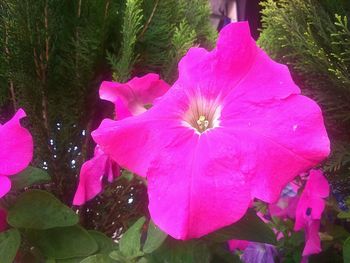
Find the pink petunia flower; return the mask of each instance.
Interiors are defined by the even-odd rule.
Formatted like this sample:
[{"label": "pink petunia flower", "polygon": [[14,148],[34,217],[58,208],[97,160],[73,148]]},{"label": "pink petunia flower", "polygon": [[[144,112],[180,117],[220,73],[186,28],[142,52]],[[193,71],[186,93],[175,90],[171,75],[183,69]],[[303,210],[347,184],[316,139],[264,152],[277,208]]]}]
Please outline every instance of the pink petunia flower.
[{"label": "pink petunia flower", "polygon": [[[103,81],[100,87],[100,98],[106,100],[113,102],[115,105],[115,111],[118,119],[122,119],[131,116],[139,114],[147,110],[146,107],[153,103],[169,89],[169,85],[159,78],[158,74],[148,74],[142,77],[136,77],[126,83]],[[108,181],[111,182],[120,175],[120,166],[106,155],[97,144],[95,150],[94,157],[83,164],[81,168],[79,183],[73,201],[73,205],[82,205],[87,201],[92,199],[102,191],[102,181],[104,176],[108,176]]]},{"label": "pink petunia flower", "polygon": [[140,77],[135,77],[126,83],[122,83],[106,81],[102,82],[100,89],[100,97],[101,99],[113,102],[115,106],[116,115],[118,120],[123,119],[127,117],[134,116],[139,114],[145,112],[150,104],[154,104],[155,100],[165,94],[169,90],[169,85],[164,81],[160,79],[158,74],[150,73]]},{"label": "pink petunia flower", "polygon": [[300,197],[297,207],[296,212],[296,220],[294,228],[295,232],[305,228],[305,235],[306,243],[303,252],[303,256],[307,256],[313,254],[321,252],[321,245],[320,238],[318,233],[320,225],[320,221],[322,213],[325,207],[325,202],[324,198],[328,197],[329,193],[329,185],[326,179],[323,175],[322,171],[318,170],[311,170],[309,177],[304,190]]},{"label": "pink petunia flower", "polygon": [[10,191],[11,187],[11,180],[7,177],[18,173],[25,169],[28,166],[32,159],[33,153],[33,140],[31,135],[27,129],[21,126],[20,120],[26,116],[25,112],[20,108],[13,117],[9,121],[2,125],[0,123],[0,198]]},{"label": "pink petunia flower", "polygon": [[299,199],[298,192],[299,186],[293,182],[291,182],[286,186],[282,192],[281,196],[277,202],[269,204],[268,209],[269,207],[269,212],[271,216],[279,217],[283,219],[288,218],[294,219],[295,217],[295,213],[296,209]]},{"label": "pink petunia flower", "polygon": [[96,145],[95,150],[94,157],[83,164],[81,168],[79,178],[79,182],[73,201],[73,205],[83,205],[87,201],[92,199],[99,194],[102,190],[102,181],[104,176],[107,176],[108,181],[111,182],[120,175],[120,169],[119,165],[112,160]]},{"label": "pink petunia flower", "polygon": [[116,161],[122,166],[141,176],[147,176],[150,215],[158,227],[173,237],[179,239],[197,238],[237,221],[244,216],[251,201],[255,197],[267,202],[276,202],[284,186],[300,173],[313,167],[329,155],[329,143],[320,108],[314,101],[300,94],[300,90],[293,81],[287,67],[272,60],[259,48],[251,37],[248,22],[228,24],[220,33],[216,48],[209,52],[201,48],[191,48],[179,64],[179,78],[172,87],[151,109],[140,115],[117,121],[106,119],[92,135],[97,144]]},{"label": "pink petunia flower", "polygon": [[250,242],[245,240],[230,240],[229,239],[228,244],[230,251],[233,251],[237,249],[242,250],[243,250],[248,246]]}]

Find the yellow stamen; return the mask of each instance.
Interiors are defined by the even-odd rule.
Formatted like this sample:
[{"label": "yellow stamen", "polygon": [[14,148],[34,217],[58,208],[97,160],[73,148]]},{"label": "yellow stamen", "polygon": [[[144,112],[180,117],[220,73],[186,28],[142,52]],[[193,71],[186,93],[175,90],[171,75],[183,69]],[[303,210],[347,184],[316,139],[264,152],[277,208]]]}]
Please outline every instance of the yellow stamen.
[{"label": "yellow stamen", "polygon": [[207,129],[209,125],[209,122],[204,115],[200,115],[197,121],[198,126],[200,130],[204,130],[203,131]]}]

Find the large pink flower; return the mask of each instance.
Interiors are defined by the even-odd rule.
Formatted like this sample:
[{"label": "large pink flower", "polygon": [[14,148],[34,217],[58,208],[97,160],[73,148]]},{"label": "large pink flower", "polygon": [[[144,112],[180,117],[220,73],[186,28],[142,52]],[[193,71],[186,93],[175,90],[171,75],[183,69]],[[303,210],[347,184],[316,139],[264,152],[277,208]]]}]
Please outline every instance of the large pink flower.
[{"label": "large pink flower", "polygon": [[[148,74],[142,77],[136,77],[125,83],[103,81],[100,87],[100,98],[106,100],[113,102],[115,105],[116,116],[119,120],[130,116],[139,114],[147,110],[147,106],[155,103],[156,99],[164,94],[169,89],[169,85],[158,77],[160,76],[156,74]],[[109,182],[120,175],[120,166],[106,155],[97,144],[95,150],[94,157],[83,164],[79,176],[80,177],[78,187],[73,200],[73,205],[82,205],[87,201],[92,199],[102,191],[102,181],[104,176],[107,176]]]},{"label": "large pink flower", "polygon": [[26,116],[25,112],[20,108],[16,113],[11,120],[2,125],[0,123],[0,197],[3,197],[10,190],[11,186],[11,182],[8,176],[16,174],[20,172],[27,167],[32,159],[33,153],[33,140],[31,135],[28,130],[21,126],[20,120]]},{"label": "large pink flower", "polygon": [[329,154],[329,143],[320,108],[314,101],[301,95],[299,89],[294,83],[287,67],[271,60],[256,44],[250,35],[248,22],[229,24],[220,33],[216,48],[210,52],[200,48],[191,48],[179,64],[179,78],[169,91],[151,109],[140,115],[116,121],[106,119],[93,134],[93,138],[101,148],[122,166],[140,175],[148,177],[149,208],[152,219],[163,230],[175,238],[180,239],[196,238],[238,221],[245,213],[251,200],[255,197],[267,202],[276,202],[284,186],[300,173],[313,167]]},{"label": "large pink flower", "polygon": [[320,238],[318,233],[320,225],[320,221],[322,213],[325,207],[325,202],[324,198],[328,197],[329,193],[329,185],[326,179],[320,170],[311,170],[309,177],[304,190],[300,197],[297,207],[296,212],[296,220],[294,228],[295,231],[298,231],[305,228],[306,243],[303,253],[303,257],[304,256],[321,252]]}]

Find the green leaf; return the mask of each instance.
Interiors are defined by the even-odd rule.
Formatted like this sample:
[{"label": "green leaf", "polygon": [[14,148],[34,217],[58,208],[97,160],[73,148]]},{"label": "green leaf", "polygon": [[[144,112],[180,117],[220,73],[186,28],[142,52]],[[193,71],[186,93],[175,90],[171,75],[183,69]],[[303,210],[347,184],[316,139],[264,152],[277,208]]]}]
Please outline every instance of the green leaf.
[{"label": "green leaf", "polygon": [[201,263],[210,263],[210,254],[209,249],[206,244],[201,241],[194,240],[192,241],[180,241],[172,239],[168,240],[157,250],[151,254],[147,254],[145,257],[148,263],[165,263],[163,262],[172,263],[192,263],[196,262]]},{"label": "green leaf", "polygon": [[12,185],[12,189],[16,190],[20,190],[26,187],[33,186],[31,185],[46,183],[51,181],[51,177],[50,176],[45,170],[34,167],[29,166],[29,167],[20,173],[13,176],[11,176]]},{"label": "green leaf", "polygon": [[53,228],[45,230],[32,230],[28,231],[30,241],[43,253],[46,257],[56,259],[67,259],[77,257],[84,257],[88,256],[92,254],[98,250],[98,246],[96,242],[89,234],[86,230],[79,226],[70,226],[68,227],[63,227]]},{"label": "green leaf", "polygon": [[350,217],[350,211],[344,211],[340,212],[337,216],[338,218],[343,219],[349,219]]},{"label": "green leaf", "polygon": [[57,227],[69,226],[77,224],[79,219],[73,210],[61,203],[58,199],[48,192],[40,190],[32,190],[23,193],[17,200],[15,204],[8,210],[8,223],[12,226],[18,228],[47,229]]},{"label": "green leaf", "polygon": [[88,232],[93,239],[94,237],[94,239],[98,245],[98,251],[95,253],[104,254],[108,254],[112,251],[117,248],[117,244],[110,238],[105,235],[104,233],[97,231],[93,230],[89,230]]},{"label": "green leaf", "polygon": [[235,223],[229,226],[223,228],[206,236],[205,235],[205,239],[215,242],[224,242],[231,239],[235,239],[251,241],[255,242],[266,243],[276,245],[276,240],[275,235],[271,228],[266,224],[256,215],[254,211],[248,211],[246,215],[242,219]]},{"label": "green leaf", "polygon": [[141,230],[145,222],[145,217],[141,217],[124,233],[119,243],[120,252],[126,257],[128,258],[132,258],[143,255],[142,254],[141,249],[140,237],[141,239]]},{"label": "green leaf", "polygon": [[0,233],[0,255],[1,263],[11,263],[13,262],[21,242],[21,237],[19,231],[16,229],[11,229],[7,231]]},{"label": "green leaf", "polygon": [[80,263],[82,260],[86,258],[87,257],[79,257],[77,258],[62,259],[58,259],[53,262],[57,263]]},{"label": "green leaf", "polygon": [[137,262],[138,263],[149,263],[147,259],[144,257],[140,258]]},{"label": "green leaf", "polygon": [[115,262],[107,255],[103,254],[96,254],[98,255],[88,256],[90,257],[83,259],[85,260],[80,261],[80,263],[111,263]]},{"label": "green leaf", "polygon": [[116,250],[112,252],[108,255],[113,259],[121,262],[126,262],[127,260],[127,258],[118,250]]},{"label": "green leaf", "polygon": [[147,253],[151,253],[161,246],[167,237],[167,234],[160,230],[151,220],[148,227],[147,238],[143,247],[143,252]]},{"label": "green leaf", "polygon": [[343,257],[344,263],[349,262],[350,262],[350,237],[348,237],[344,243],[343,246]]}]

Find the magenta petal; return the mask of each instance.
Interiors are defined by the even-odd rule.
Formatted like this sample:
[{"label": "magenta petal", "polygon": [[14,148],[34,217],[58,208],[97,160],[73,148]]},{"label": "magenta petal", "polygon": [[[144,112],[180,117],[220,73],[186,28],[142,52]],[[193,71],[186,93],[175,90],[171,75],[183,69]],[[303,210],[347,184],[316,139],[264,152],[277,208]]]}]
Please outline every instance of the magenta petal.
[{"label": "magenta petal", "polygon": [[243,250],[249,245],[249,241],[243,240],[232,240],[228,241],[228,243],[230,251],[234,251],[236,249]]},{"label": "magenta petal", "polygon": [[31,135],[28,130],[22,127],[19,120],[26,116],[25,112],[21,109],[19,109],[12,119],[7,122],[0,127],[0,175],[12,175],[17,173],[26,168],[32,159],[33,151],[33,140]]},{"label": "magenta petal", "polygon": [[313,220],[309,221],[306,227],[306,241],[302,256],[308,256],[308,255],[320,253],[322,251],[321,247],[321,243],[319,235],[320,221],[321,220]]},{"label": "magenta petal", "polygon": [[[92,134],[92,136],[95,141],[103,150],[108,155],[121,166],[141,176],[145,177],[147,173],[150,164],[157,152],[151,149],[154,147],[160,150],[169,143],[178,140],[182,140],[182,136],[187,136],[193,132],[177,124],[177,126],[173,126],[172,122],[162,121],[156,122],[152,120],[152,117],[148,118],[149,112],[151,115],[151,109],[147,113],[131,118],[124,119],[120,121],[116,121],[105,119],[98,128]],[[160,133],[156,131],[167,128],[170,132]],[[174,137],[180,135],[178,138]]]},{"label": "magenta petal", "polygon": [[100,95],[101,99],[107,100],[112,102],[115,104],[117,116],[117,119],[122,119],[129,116],[133,115],[137,115],[146,111],[145,105],[149,104],[153,104],[156,99],[161,96],[168,91],[169,85],[165,82],[159,78],[159,75],[150,73],[142,77],[136,77],[126,83],[111,82],[107,81],[102,82],[100,89]]},{"label": "magenta petal", "polygon": [[329,141],[323,122],[322,114],[316,103],[306,97],[298,95],[293,95],[283,100],[259,104],[246,103],[239,100],[234,103],[230,103],[224,106],[222,113],[222,117],[221,125],[239,131],[247,137],[251,138],[249,143],[256,146],[255,152],[251,152],[251,158],[256,160],[256,167],[251,171],[256,175],[253,180],[253,196],[270,203],[276,202],[282,189],[299,174],[313,167],[326,157],[328,156],[330,150]]},{"label": "magenta petal", "polygon": [[74,197],[73,202],[74,205],[83,205],[86,201],[90,200],[100,193],[102,189],[102,179],[105,173],[106,164],[108,159],[108,156],[104,154],[101,154],[96,156],[82,165],[80,173],[79,184]]},{"label": "magenta petal", "polygon": [[179,63],[179,79],[175,84],[186,87],[189,92],[196,93],[200,88],[202,95],[212,99],[224,97],[228,93],[245,77],[255,59],[258,49],[250,34],[248,22],[231,23],[221,30],[216,47],[213,51],[209,52],[202,48],[191,48]]},{"label": "magenta petal", "polygon": [[309,177],[304,190],[300,197],[297,208],[296,213],[296,220],[294,229],[297,230],[303,229],[309,220],[320,220],[323,211],[325,207],[325,202],[324,198],[328,197],[329,193],[329,185],[326,179],[323,175],[321,171],[311,170]]},{"label": "magenta petal", "polygon": [[7,194],[10,190],[11,188],[11,183],[10,179],[6,176],[1,176],[0,174],[0,198]]},{"label": "magenta petal", "polygon": [[297,196],[293,197],[281,197],[278,201],[278,202],[273,204],[269,204],[269,211],[272,217],[273,216],[283,218],[295,218],[295,215],[298,202],[299,198]]},{"label": "magenta petal", "polygon": [[287,66],[274,61],[262,50],[258,48],[258,51],[252,62],[252,64],[245,76],[233,90],[231,94],[225,99],[228,101],[237,100],[242,103],[259,103],[259,104],[271,102],[274,100],[284,99],[293,94],[300,94],[300,90],[293,81],[291,75]]},{"label": "magenta petal", "polygon": [[160,97],[166,93],[170,87],[165,81],[161,80],[158,74],[150,73],[140,77],[135,77],[128,82],[129,87],[130,86],[134,93],[136,93],[138,97],[140,102],[143,104],[149,104],[154,103],[155,99]]},{"label": "magenta petal", "polygon": [[242,77],[249,69],[256,55],[257,51],[257,47],[251,35],[248,21],[243,22],[231,23],[224,27],[220,32],[219,37],[217,41],[217,47],[218,67],[220,67],[220,71],[227,73],[225,74],[236,75]]},{"label": "magenta petal", "polygon": [[316,170],[314,169],[310,171],[310,173],[309,178],[305,187],[305,191],[307,191],[308,195],[321,198],[325,198],[329,196],[329,184],[327,180],[324,176],[321,170]]},{"label": "magenta petal", "polygon": [[189,140],[177,145],[159,152],[159,156],[153,161],[147,176],[148,180],[149,208],[152,219],[159,227],[173,237],[179,239],[198,238],[220,228],[238,221],[245,213],[250,203],[249,182],[238,166],[246,161],[229,153],[236,150],[240,155],[237,138],[233,135],[217,130],[211,132],[200,137],[195,134]]}]

